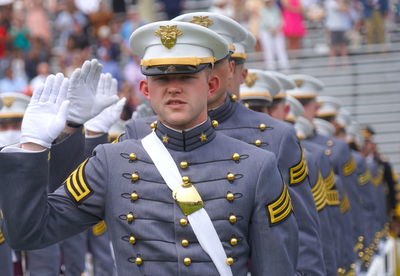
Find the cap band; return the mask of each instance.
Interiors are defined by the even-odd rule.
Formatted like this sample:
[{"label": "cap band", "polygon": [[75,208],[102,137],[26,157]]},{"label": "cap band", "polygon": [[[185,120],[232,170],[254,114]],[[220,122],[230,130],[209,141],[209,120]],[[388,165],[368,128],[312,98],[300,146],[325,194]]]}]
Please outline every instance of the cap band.
[{"label": "cap band", "polygon": [[5,114],[0,114],[0,118],[21,118],[25,115],[22,113],[3,113]]},{"label": "cap band", "polygon": [[149,66],[170,65],[188,65],[197,66],[204,63],[213,63],[217,60],[216,59],[215,57],[206,57],[202,58],[192,57],[178,57],[174,58],[161,58],[155,59],[141,60],[141,65],[144,66]]},{"label": "cap band", "polygon": [[248,97],[260,97],[271,98],[271,96],[269,92],[253,92],[245,93],[247,92],[243,93],[243,91],[240,96],[241,96],[242,99]]},{"label": "cap band", "polygon": [[247,58],[247,54],[245,53],[233,52],[235,53],[231,54],[231,58],[238,58],[245,59]]}]

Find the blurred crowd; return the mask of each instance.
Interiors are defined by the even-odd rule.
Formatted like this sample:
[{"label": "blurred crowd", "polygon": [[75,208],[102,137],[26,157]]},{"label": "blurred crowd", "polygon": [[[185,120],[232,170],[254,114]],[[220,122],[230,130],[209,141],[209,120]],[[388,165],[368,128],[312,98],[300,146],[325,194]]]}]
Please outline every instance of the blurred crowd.
[{"label": "blurred crowd", "polygon": [[[130,36],[133,30],[150,21],[173,18],[178,15],[185,9],[196,8],[196,4],[206,0],[133,0],[129,1],[117,0],[14,0],[1,0],[0,5],[0,92],[20,92],[31,96],[32,90],[45,80],[46,76],[53,72],[62,72],[67,76],[85,60],[95,57],[104,65],[104,72],[110,73],[118,80],[120,94],[128,99],[122,118],[129,119],[135,108],[142,100],[137,87],[138,80],[143,79],[137,59],[130,51],[128,45]],[[348,54],[347,46],[350,42],[357,45],[364,43],[372,44],[385,42],[385,21],[391,12],[391,20],[399,20],[399,3],[388,0],[282,0],[210,0],[211,4],[208,10],[229,16],[250,29],[257,39],[257,50],[264,53],[265,69],[287,72],[289,68],[289,58],[296,58],[298,50],[302,48],[302,38],[307,35],[307,26],[314,24],[323,24],[326,30],[331,57],[339,55],[345,58]]]}]

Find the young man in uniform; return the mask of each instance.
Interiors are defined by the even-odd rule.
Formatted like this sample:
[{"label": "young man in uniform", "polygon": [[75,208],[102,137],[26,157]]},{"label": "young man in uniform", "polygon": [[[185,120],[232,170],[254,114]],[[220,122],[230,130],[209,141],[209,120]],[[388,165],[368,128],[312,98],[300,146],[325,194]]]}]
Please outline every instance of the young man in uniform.
[{"label": "young man in uniform", "polygon": [[[2,179],[0,201],[4,216],[4,233],[12,246],[18,248],[35,248],[47,245],[82,231],[104,219],[108,225],[115,251],[118,275],[245,275],[251,258],[253,275],[294,275],[296,266],[297,228],[288,191],[282,181],[273,155],[216,132],[207,116],[207,96],[218,90],[218,79],[211,74],[213,63],[229,54],[225,40],[210,30],[189,23],[165,21],[152,23],[137,29],[130,38],[132,50],[142,58],[142,70],[149,77],[140,84],[141,90],[150,101],[159,118],[152,133],[140,141],[132,140],[97,147],[93,156],[81,164],[55,193],[47,195],[48,148],[64,127],[68,112],[65,83],[35,91],[23,123],[21,147],[7,147],[0,154],[0,161],[7,165],[0,169]],[[47,124],[36,128],[37,123]],[[16,197],[22,204],[15,204]]]}]

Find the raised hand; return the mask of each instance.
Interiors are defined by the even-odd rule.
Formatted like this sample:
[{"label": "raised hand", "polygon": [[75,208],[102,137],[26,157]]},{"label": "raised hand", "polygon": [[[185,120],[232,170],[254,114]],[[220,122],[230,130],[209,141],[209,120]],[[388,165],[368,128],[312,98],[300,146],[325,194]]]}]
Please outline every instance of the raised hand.
[{"label": "raised hand", "polygon": [[[103,133],[107,133],[113,124],[119,120],[123,107],[125,104],[127,98],[122,98],[116,103],[106,108],[98,115],[92,119],[85,123],[85,129],[92,132]],[[105,98],[108,98],[114,95],[117,95],[117,80],[107,73],[108,74],[101,74],[101,75],[97,91],[97,95],[96,100],[101,101]]]},{"label": "raised hand", "polygon": [[62,131],[64,129],[68,113],[69,101],[66,99],[69,81],[64,76],[61,72],[56,75],[51,75],[47,77],[45,84],[34,90],[31,100],[24,115],[21,128],[21,144],[28,143],[36,144],[46,148],[50,148],[52,143]]},{"label": "raised hand", "polygon": [[71,103],[68,117],[68,121],[80,124],[83,124],[100,113],[104,109],[117,101],[118,97],[115,95],[107,95],[97,89],[102,68],[102,65],[95,59],[89,61],[85,61],[82,67],[75,70],[72,74],[70,80],[67,97]]}]

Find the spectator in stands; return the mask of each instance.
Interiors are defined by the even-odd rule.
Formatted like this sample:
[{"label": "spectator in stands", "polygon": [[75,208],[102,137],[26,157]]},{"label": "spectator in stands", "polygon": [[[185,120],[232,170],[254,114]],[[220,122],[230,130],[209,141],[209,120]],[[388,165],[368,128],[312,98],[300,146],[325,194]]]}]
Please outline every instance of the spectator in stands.
[{"label": "spectator in stands", "polygon": [[28,78],[30,80],[36,76],[36,69],[38,64],[43,61],[48,62],[50,59],[50,49],[48,45],[40,38],[39,37],[35,37],[31,39],[31,48],[29,52],[25,53],[24,59],[25,67],[25,71]]},{"label": "spectator in stands", "polygon": [[213,3],[209,10],[211,12],[221,14],[229,17],[233,17],[233,10],[230,0],[212,0]]},{"label": "spectator in stands", "polygon": [[16,16],[14,16],[11,27],[10,27],[8,31],[8,35],[10,38],[12,42],[13,50],[16,51],[21,51],[25,52],[29,50],[30,48],[29,34],[29,30],[26,25],[24,21],[24,18],[20,15]]},{"label": "spectator in stands", "polygon": [[68,43],[70,49],[78,49],[82,50],[90,46],[89,41],[88,35],[84,30],[83,26],[78,22],[74,20],[73,25],[72,31],[68,38],[67,45]]},{"label": "spectator in stands", "polygon": [[260,28],[259,35],[261,43],[263,50],[265,65],[268,70],[276,70],[277,68],[275,58],[277,58],[280,71],[287,72],[289,65],[286,49],[285,41],[284,36],[282,30],[282,17],[281,10],[275,2],[275,0],[264,0],[265,5],[262,9],[260,15]]},{"label": "spectator in stands", "polygon": [[160,0],[164,5],[164,9],[167,15],[168,20],[169,20],[176,17],[181,14],[184,3],[184,1],[182,0]]},{"label": "spectator in stands", "polygon": [[367,44],[381,44],[385,43],[385,19],[388,14],[389,10],[389,0],[360,0],[364,8],[364,16],[366,31],[366,40]]},{"label": "spectator in stands", "polygon": [[336,55],[339,54],[342,58],[343,63],[347,64],[347,58],[348,54],[346,37],[346,33],[352,29],[352,19],[350,7],[349,3],[345,0],[326,0],[325,5],[326,18],[325,25],[329,34],[330,50],[329,55],[331,59],[331,63],[334,64]]},{"label": "spectator in stands", "polygon": [[96,12],[92,13],[88,15],[91,26],[93,28],[92,31],[93,36],[97,37],[99,33],[99,29],[103,26],[109,26],[114,17],[114,16],[111,10],[109,9],[104,1],[104,0],[100,2],[99,10]]},{"label": "spectator in stands", "polygon": [[37,67],[37,74],[30,82],[30,87],[32,91],[36,89],[41,85],[44,84],[47,77],[50,73],[50,67],[48,63],[46,62],[40,62]]},{"label": "spectator in stands", "polygon": [[49,20],[48,14],[45,9],[43,1],[39,0],[35,0],[33,1],[27,1],[25,2],[27,6],[26,9],[26,25],[29,26],[30,34],[31,38],[40,38],[46,45],[50,45],[51,41],[51,36]]},{"label": "spectator in stands", "polygon": [[129,39],[133,31],[139,27],[147,23],[147,22],[141,19],[138,9],[136,7],[132,7],[128,10],[127,14],[127,18],[126,19],[121,26],[120,30],[120,34],[124,42],[124,46],[129,49]]},{"label": "spectator in stands", "polygon": [[301,44],[302,38],[305,35],[306,31],[303,20],[303,9],[302,4],[300,0],[281,0],[282,7],[283,21],[283,32],[286,37],[287,41],[287,48],[290,50],[297,50],[301,48]]},{"label": "spectator in stands", "polygon": [[5,69],[4,74],[4,78],[0,79],[0,93],[9,92],[18,92],[22,93],[26,85],[27,84],[25,80],[19,77],[15,77],[11,66],[9,66]]}]

